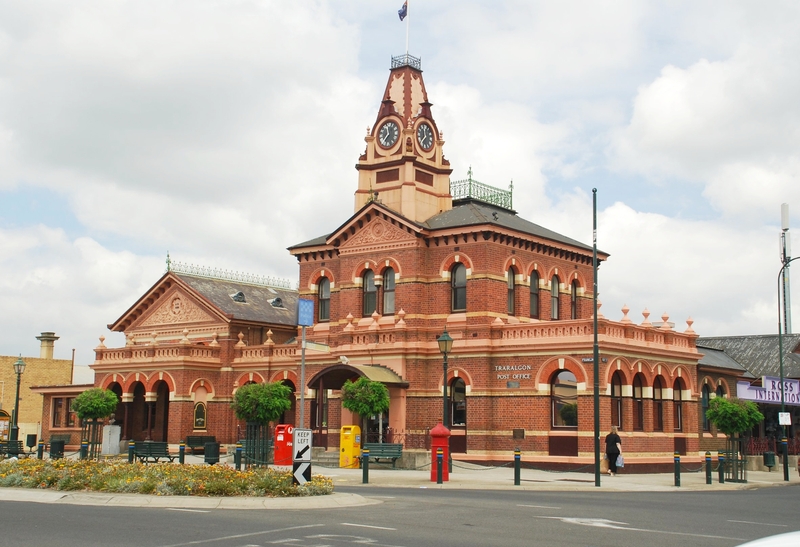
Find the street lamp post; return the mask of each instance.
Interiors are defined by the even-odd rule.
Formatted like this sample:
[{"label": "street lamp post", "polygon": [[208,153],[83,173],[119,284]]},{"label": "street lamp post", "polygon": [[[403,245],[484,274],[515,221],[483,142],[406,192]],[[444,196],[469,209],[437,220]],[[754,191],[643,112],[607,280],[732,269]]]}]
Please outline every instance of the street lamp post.
[{"label": "street lamp post", "polygon": [[17,376],[16,389],[16,393],[14,411],[12,427],[11,428],[9,440],[14,441],[18,440],[18,432],[19,428],[18,423],[19,403],[19,399],[21,376],[25,369],[26,364],[21,357],[12,365]]},{"label": "street lamp post", "polygon": [[[778,327],[779,359],[780,388],[781,398],[781,413],[785,413],[785,397],[784,374],[782,338],[782,334],[781,291],[783,274],[788,265],[795,260],[800,259],[800,257],[796,257],[785,261],[778,275]],[[783,442],[787,437],[786,425],[782,425],[782,435],[781,450],[783,462],[784,474],[784,480],[789,481],[787,442]]]},{"label": "street lamp post", "polygon": [[440,351],[443,355],[443,426],[449,429],[448,420],[447,380],[448,365],[447,356],[452,349],[453,341],[445,329],[442,335],[437,340]]}]

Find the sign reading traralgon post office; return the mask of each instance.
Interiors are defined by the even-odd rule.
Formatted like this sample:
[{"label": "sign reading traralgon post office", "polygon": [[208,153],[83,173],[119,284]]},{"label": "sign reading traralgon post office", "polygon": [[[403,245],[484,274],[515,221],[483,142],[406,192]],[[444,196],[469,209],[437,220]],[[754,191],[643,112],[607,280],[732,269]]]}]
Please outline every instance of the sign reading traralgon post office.
[{"label": "sign reading traralgon post office", "polygon": [[311,480],[311,459],[312,437],[312,430],[295,428],[293,434],[293,482],[298,485],[302,485]]},{"label": "sign reading traralgon post office", "polygon": [[[781,404],[781,385],[780,378],[765,376],[762,379],[762,387],[752,386],[747,381],[741,381],[737,382],[737,398],[763,403],[776,404]],[[800,381],[797,380],[784,378],[783,387],[783,400],[786,405],[800,406]]]}]

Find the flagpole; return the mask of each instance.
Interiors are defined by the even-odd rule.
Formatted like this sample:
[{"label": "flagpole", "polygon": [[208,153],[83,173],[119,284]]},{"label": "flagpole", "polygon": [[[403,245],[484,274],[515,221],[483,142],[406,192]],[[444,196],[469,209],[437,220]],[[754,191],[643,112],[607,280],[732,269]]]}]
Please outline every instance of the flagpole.
[{"label": "flagpole", "polygon": [[406,53],[407,57],[409,53],[409,19],[408,4],[408,0],[406,0],[406,49]]}]

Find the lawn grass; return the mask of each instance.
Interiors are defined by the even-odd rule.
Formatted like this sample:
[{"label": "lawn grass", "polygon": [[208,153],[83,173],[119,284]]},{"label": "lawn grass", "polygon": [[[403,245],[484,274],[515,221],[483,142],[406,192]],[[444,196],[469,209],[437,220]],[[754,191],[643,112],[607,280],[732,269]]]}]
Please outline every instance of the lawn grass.
[{"label": "lawn grass", "polygon": [[287,497],[329,494],[333,492],[333,482],[328,478],[316,474],[306,485],[296,487],[293,483],[291,471],[281,471],[271,468],[260,468],[243,471],[220,465],[182,465],[174,463],[145,464],[120,461],[66,460],[41,460],[31,458],[20,460],[6,460],[0,464],[0,487],[17,487],[80,491],[161,495]]}]

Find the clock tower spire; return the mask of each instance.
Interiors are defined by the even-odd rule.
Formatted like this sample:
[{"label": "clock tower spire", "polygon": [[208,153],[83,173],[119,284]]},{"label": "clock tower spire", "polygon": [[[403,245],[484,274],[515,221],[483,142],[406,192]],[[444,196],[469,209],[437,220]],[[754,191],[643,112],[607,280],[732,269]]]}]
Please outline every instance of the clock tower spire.
[{"label": "clock tower spire", "polygon": [[422,75],[420,59],[406,54],[392,59],[390,74],[375,123],[365,136],[366,150],[355,166],[359,172],[359,182],[355,197],[355,211],[376,197],[383,204],[413,221],[422,222],[439,213],[452,208],[449,180],[452,169],[443,155],[443,136],[433,118]]}]

